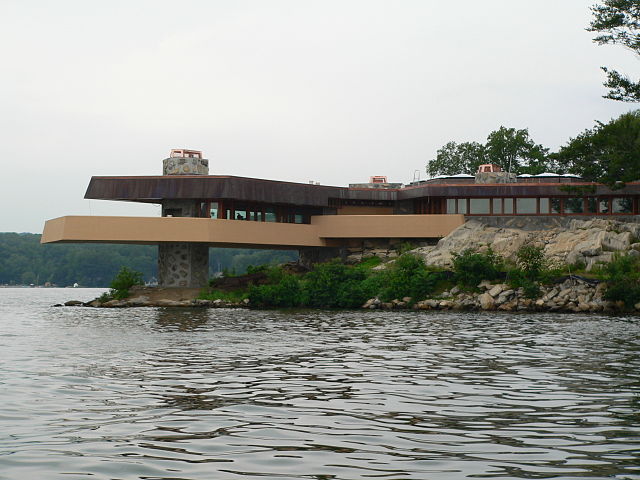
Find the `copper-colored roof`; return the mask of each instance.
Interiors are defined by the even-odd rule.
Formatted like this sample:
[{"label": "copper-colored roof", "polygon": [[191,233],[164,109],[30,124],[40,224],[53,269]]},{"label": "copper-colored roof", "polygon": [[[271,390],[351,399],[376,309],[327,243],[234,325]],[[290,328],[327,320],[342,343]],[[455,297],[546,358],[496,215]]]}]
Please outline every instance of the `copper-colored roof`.
[{"label": "copper-colored roof", "polygon": [[[230,176],[177,175],[173,176],[92,177],[85,195],[86,199],[103,199],[155,203],[159,203],[165,199],[233,199],[255,202],[303,205],[320,207],[329,205],[329,199],[385,201],[408,200],[424,197],[490,197],[513,196],[566,196],[571,194],[561,189],[563,185],[558,183],[461,184],[436,184],[432,183],[396,189],[349,188]],[[611,194],[612,190],[600,184],[572,182],[570,186],[592,186],[597,194]],[[621,194],[640,194],[640,182],[629,183],[624,189],[613,192]]]}]

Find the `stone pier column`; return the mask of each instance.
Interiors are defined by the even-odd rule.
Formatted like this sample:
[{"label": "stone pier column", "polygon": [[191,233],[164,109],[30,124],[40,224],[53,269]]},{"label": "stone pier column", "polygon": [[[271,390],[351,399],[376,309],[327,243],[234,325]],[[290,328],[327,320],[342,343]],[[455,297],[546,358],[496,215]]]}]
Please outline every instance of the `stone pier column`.
[{"label": "stone pier column", "polygon": [[200,288],[207,285],[208,280],[209,246],[206,244],[190,242],[192,243],[183,242],[185,243],[162,243],[158,245],[158,264],[159,286],[164,287],[181,287]]},{"label": "stone pier column", "polygon": [[[200,288],[206,286],[208,282],[208,270],[209,248],[207,244],[191,242],[171,243],[167,242],[158,244],[158,282],[160,287],[181,287]],[[202,158],[202,152],[193,150],[181,149],[173,149],[170,157],[163,160],[163,175],[208,175],[209,171],[208,160]],[[199,217],[200,201],[177,198],[168,198],[162,200],[162,216],[185,217]]]}]

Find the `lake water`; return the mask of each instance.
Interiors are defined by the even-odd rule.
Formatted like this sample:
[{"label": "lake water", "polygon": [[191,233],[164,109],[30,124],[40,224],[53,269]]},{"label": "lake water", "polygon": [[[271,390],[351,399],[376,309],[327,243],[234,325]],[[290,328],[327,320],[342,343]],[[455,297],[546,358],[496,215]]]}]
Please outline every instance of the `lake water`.
[{"label": "lake water", "polygon": [[0,289],[0,479],[421,479],[544,479],[640,479],[640,319],[587,315],[445,313],[441,312],[289,312],[236,310],[51,308],[51,304],[72,299],[88,300],[102,292],[96,289]]}]

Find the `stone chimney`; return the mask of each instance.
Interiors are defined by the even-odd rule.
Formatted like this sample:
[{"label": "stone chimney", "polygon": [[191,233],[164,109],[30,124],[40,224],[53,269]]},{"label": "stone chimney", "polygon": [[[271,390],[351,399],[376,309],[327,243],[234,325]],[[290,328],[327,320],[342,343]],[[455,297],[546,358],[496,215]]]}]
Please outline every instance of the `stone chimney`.
[{"label": "stone chimney", "polygon": [[202,158],[202,152],[200,151],[184,149],[172,149],[171,152],[170,157],[163,160],[163,175],[209,175],[208,160]]}]

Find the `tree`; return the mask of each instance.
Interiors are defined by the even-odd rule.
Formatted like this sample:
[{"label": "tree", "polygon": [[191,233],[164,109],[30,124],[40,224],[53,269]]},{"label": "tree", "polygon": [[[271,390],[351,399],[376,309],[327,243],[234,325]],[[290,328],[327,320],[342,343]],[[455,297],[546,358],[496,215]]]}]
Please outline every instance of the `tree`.
[{"label": "tree", "polygon": [[443,175],[453,175],[462,173],[473,174],[477,171],[478,166],[486,162],[486,157],[483,145],[476,142],[465,142],[458,144],[455,142],[451,141],[438,150],[436,159],[430,161],[427,166],[427,172],[430,176]]},{"label": "tree", "polygon": [[437,151],[437,158],[429,162],[427,166],[427,173],[432,176],[439,175],[452,175],[462,173],[475,174],[480,164],[493,163],[516,174],[523,173],[536,174],[548,171],[557,171],[556,167],[547,156],[548,150],[540,144],[536,144],[529,136],[528,129],[507,128],[502,126],[488,135],[486,145],[475,142],[465,142],[458,144],[454,142],[449,142]]},{"label": "tree", "polygon": [[[591,8],[594,17],[587,31],[602,33],[594,38],[594,42],[600,45],[611,44],[623,45],[635,53],[640,55],[640,0],[604,0],[602,5],[595,5]],[[600,67],[607,75],[607,79],[604,85],[611,90],[604,98],[627,102],[640,102],[640,82],[634,81],[614,70],[610,70],[606,67]]]},{"label": "tree", "polygon": [[539,144],[530,139],[528,129],[522,129],[518,130],[501,126],[498,130],[491,132],[487,138],[485,149],[488,161],[501,166],[505,170],[519,174],[523,173],[534,174],[542,173],[547,171],[548,164],[546,158],[548,150]]},{"label": "tree", "polygon": [[640,179],[640,109],[622,115],[606,124],[599,122],[594,128],[586,130],[573,139],[556,154],[557,160],[566,166],[571,173],[578,174],[586,180],[605,184],[613,189],[622,188],[626,182]]}]

